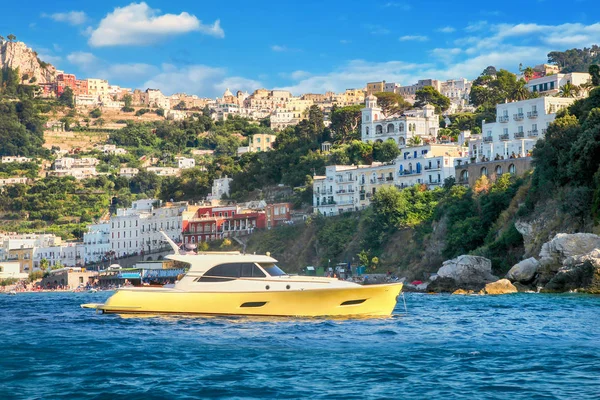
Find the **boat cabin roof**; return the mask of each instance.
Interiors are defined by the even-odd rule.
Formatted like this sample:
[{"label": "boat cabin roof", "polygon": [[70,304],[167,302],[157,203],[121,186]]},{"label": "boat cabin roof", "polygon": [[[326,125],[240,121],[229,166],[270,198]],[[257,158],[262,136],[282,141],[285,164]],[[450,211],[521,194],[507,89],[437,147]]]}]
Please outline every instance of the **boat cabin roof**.
[{"label": "boat cabin roof", "polygon": [[204,252],[206,253],[190,254],[175,254],[166,256],[165,258],[189,264],[190,266],[189,272],[204,273],[214,266],[222,264],[237,263],[277,263],[277,260],[269,256],[252,254],[242,254],[238,252]]}]

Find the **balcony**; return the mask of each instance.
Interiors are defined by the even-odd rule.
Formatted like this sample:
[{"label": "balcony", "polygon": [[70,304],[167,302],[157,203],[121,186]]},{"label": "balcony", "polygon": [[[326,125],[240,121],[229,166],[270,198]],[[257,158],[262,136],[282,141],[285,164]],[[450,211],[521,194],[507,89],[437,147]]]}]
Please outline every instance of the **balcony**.
[{"label": "balcony", "polygon": [[524,138],[525,134],[524,132],[515,132],[514,134],[514,138],[516,139],[520,139]]},{"label": "balcony", "polygon": [[405,175],[413,175],[420,174],[423,172],[418,172],[415,170],[403,170],[405,171],[401,171],[397,174],[400,176]]},{"label": "balcony", "polygon": [[424,170],[428,171],[432,171],[439,170],[441,169],[441,165],[436,165],[438,166],[426,166],[425,165]]},{"label": "balcony", "polygon": [[505,123],[509,121],[509,116],[507,115],[503,115],[505,116],[499,116],[498,118],[498,122]]},{"label": "balcony", "polygon": [[528,131],[527,136],[530,137],[538,137],[538,130],[530,130],[532,131]]},{"label": "balcony", "polygon": [[349,190],[343,189],[339,190],[338,191],[337,189],[336,194],[353,194],[354,192],[354,190],[352,189]]},{"label": "balcony", "polygon": [[499,137],[499,139],[503,141],[507,141],[510,140],[510,137],[508,133],[504,134],[501,134]]},{"label": "balcony", "polygon": [[394,178],[391,176],[389,176],[384,179],[387,181],[393,181]]},{"label": "balcony", "polygon": [[538,114],[538,112],[536,111],[530,111],[532,112],[527,112],[527,117],[531,119],[537,118]]},{"label": "balcony", "polygon": [[407,188],[410,186],[408,185],[407,185],[403,183],[398,185],[397,183],[395,186],[396,188],[401,189]]},{"label": "balcony", "polygon": [[489,143],[493,142],[493,137],[491,136],[485,136],[487,137],[483,137],[483,142],[485,143]]},{"label": "balcony", "polygon": [[441,184],[441,181],[439,180],[432,180],[427,183],[430,185],[437,185]]},{"label": "balcony", "polygon": [[545,129],[542,129],[542,135],[545,135],[547,133],[547,129],[543,128]]},{"label": "balcony", "polygon": [[522,121],[524,118],[524,114],[522,113],[516,113],[518,114],[514,114],[513,117],[515,121]]}]

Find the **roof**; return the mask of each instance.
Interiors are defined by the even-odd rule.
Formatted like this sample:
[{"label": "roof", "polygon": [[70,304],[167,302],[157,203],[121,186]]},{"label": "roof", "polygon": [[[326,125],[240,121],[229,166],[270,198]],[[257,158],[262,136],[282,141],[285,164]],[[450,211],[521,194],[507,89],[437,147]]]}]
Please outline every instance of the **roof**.
[{"label": "roof", "polygon": [[267,255],[245,254],[236,251],[234,252],[208,252],[196,254],[174,254],[166,256],[165,258],[176,261],[179,261],[190,265],[190,272],[203,273],[214,266],[226,263],[246,263],[250,262],[261,263],[277,263],[277,260]]}]

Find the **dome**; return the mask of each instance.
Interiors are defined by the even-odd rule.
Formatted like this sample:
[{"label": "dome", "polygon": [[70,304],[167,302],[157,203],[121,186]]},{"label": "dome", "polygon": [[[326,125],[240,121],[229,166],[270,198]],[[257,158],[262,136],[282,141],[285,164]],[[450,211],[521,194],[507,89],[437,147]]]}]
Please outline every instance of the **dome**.
[{"label": "dome", "polygon": [[223,95],[223,97],[232,96],[233,96],[232,92],[229,89],[228,87]]}]

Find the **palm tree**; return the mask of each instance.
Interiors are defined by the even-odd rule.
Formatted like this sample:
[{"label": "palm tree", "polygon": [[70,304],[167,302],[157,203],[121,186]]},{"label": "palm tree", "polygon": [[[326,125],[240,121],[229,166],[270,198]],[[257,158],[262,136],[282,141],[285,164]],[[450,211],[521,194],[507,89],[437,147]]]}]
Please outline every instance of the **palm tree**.
[{"label": "palm tree", "polygon": [[590,78],[589,80],[582,84],[580,86],[581,91],[585,94],[589,94],[590,91],[595,87]]},{"label": "palm tree", "polygon": [[416,146],[420,145],[422,141],[420,137],[418,136],[414,136],[410,138],[409,137],[408,144],[410,146]]},{"label": "palm tree", "polygon": [[514,100],[520,101],[521,100],[525,100],[530,98],[530,92],[525,85],[525,81],[523,80],[518,80],[517,85],[511,94],[511,99]]},{"label": "palm tree", "polygon": [[11,43],[16,40],[16,36],[12,34],[9,34],[8,36],[7,34],[7,38]]},{"label": "palm tree", "polygon": [[533,68],[529,67],[526,67],[523,72],[524,76],[527,81],[533,76],[534,72]]},{"label": "palm tree", "polygon": [[560,88],[559,95],[561,97],[566,98],[570,98],[578,96],[580,89],[577,85],[573,85],[572,83],[568,82]]}]

